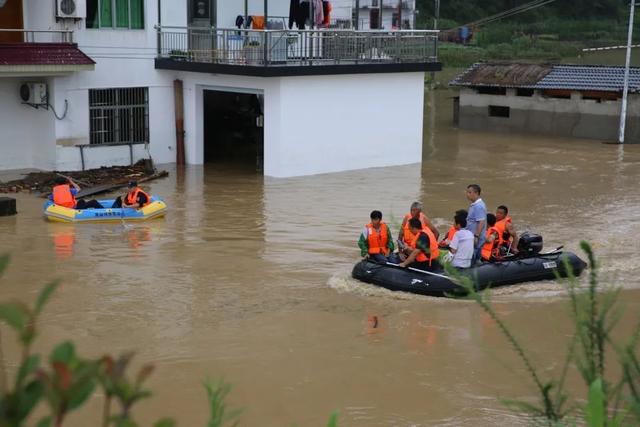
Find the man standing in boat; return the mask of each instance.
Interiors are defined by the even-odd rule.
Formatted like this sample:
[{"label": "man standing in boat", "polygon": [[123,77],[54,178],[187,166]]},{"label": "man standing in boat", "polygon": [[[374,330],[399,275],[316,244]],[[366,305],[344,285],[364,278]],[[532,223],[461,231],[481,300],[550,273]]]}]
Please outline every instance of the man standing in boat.
[{"label": "man standing in boat", "polygon": [[409,220],[413,218],[418,220],[422,223],[422,228],[427,228],[435,235],[436,241],[439,236],[439,233],[437,229],[423,213],[423,207],[422,203],[416,201],[411,204],[410,211],[404,218],[402,224],[398,237],[400,246],[401,244],[408,245],[413,238],[413,234],[409,231]]},{"label": "man standing in boat", "polygon": [[386,263],[395,249],[391,232],[387,224],[382,221],[382,213],[377,210],[373,210],[370,215],[371,222],[365,226],[360,236],[358,244],[361,250],[361,255],[364,257],[368,256],[371,259],[379,263]]},{"label": "man standing in boat", "polygon": [[410,267],[425,270],[440,270],[441,266],[438,260],[439,254],[438,242],[436,237],[428,227],[424,227],[421,221],[416,218],[411,218],[408,222],[408,226],[412,237],[408,244],[411,251],[407,258],[398,265],[401,267]]},{"label": "man standing in boat", "polygon": [[481,249],[485,242],[486,226],[486,217],[487,213],[485,204],[480,197],[481,191],[481,187],[477,184],[471,184],[467,186],[466,193],[466,197],[471,203],[468,210],[467,221],[467,225],[466,229],[472,232],[474,236],[474,256],[472,261],[472,265],[479,261]]}]

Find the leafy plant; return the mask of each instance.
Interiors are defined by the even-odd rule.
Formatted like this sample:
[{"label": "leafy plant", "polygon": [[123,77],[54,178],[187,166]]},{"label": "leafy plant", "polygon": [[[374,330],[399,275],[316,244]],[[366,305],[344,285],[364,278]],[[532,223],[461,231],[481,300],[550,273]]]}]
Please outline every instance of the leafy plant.
[{"label": "leafy plant", "polygon": [[[575,328],[575,333],[569,343],[563,368],[559,377],[544,380],[532,362],[529,355],[504,320],[499,317],[489,301],[489,291],[479,293],[470,279],[461,275],[453,267],[447,270],[467,292],[469,297],[481,306],[495,322],[525,366],[536,388],[539,400],[537,405],[526,402],[509,400],[504,402],[511,408],[531,415],[549,426],[558,427],[566,425],[576,414],[573,407],[567,408],[568,396],[564,386],[569,366],[575,366],[583,379],[587,394],[587,404],[581,416],[589,427],[619,427],[631,417],[640,423],[640,365],[636,353],[637,344],[640,337],[640,322],[635,328],[631,338],[623,347],[614,342],[612,332],[623,314],[616,304],[620,293],[619,287],[600,290],[595,257],[589,244],[583,241],[581,247],[589,259],[589,285],[583,292],[576,278],[572,273],[568,260],[564,260],[564,269],[570,273],[567,282],[571,315]],[[606,356],[608,348],[614,349],[623,374],[616,382],[610,383],[605,378],[607,362]]]}]

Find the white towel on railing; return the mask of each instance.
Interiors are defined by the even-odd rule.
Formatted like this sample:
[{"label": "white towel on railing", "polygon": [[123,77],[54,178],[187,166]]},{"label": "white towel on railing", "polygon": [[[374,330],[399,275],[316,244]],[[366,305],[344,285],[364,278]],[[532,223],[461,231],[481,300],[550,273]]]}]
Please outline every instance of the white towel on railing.
[{"label": "white towel on railing", "polygon": [[311,0],[313,1],[314,17],[314,24],[318,26],[322,25],[324,21],[324,14],[323,9],[322,0]]}]

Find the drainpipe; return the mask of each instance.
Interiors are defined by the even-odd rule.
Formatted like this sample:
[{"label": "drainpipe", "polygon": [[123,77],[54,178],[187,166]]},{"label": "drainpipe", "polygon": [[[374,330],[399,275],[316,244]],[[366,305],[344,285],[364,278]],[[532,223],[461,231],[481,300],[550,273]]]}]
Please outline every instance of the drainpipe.
[{"label": "drainpipe", "polygon": [[630,1],[630,11],[628,29],[628,38],[627,42],[625,66],[624,79],[624,84],[622,104],[620,119],[619,134],[618,143],[624,144],[626,120],[628,91],[630,67],[630,60],[632,39],[634,18],[635,0]]},{"label": "drainpipe", "polygon": [[176,164],[179,166],[185,166],[185,154],[184,137],[185,133],[184,128],[184,112],[183,89],[183,84],[182,80],[176,79],[174,82],[174,102],[175,118],[176,140]]},{"label": "drainpipe", "polygon": [[380,30],[382,29],[383,19],[383,0],[379,0],[379,17],[378,30]]},{"label": "drainpipe", "polygon": [[159,58],[161,55],[161,0],[158,0],[157,5],[157,54]]},{"label": "drainpipe", "polygon": [[360,0],[355,0],[355,10],[356,8],[355,17],[355,26],[354,24],[355,30],[359,30],[360,29],[359,26],[360,14],[359,16],[360,8]]}]

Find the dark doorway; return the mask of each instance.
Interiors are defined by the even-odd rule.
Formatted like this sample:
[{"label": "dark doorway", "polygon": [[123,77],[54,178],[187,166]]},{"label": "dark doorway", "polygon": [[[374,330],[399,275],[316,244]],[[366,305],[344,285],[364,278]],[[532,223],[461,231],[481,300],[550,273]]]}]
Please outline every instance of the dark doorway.
[{"label": "dark doorway", "polygon": [[204,150],[204,163],[229,163],[248,166],[262,172],[263,168],[264,123],[263,108],[263,95],[254,94],[206,90],[203,95]]}]

